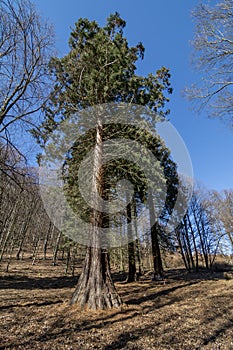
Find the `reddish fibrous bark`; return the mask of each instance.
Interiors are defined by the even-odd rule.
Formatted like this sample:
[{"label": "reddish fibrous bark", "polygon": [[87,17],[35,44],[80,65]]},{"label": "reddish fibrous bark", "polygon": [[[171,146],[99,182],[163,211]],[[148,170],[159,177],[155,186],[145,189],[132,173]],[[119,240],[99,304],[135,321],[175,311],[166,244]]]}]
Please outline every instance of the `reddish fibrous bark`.
[{"label": "reddish fibrous bark", "polygon": [[[82,307],[86,307],[94,310],[110,308],[118,308],[122,303],[121,299],[117,293],[111,276],[110,269],[109,256],[107,250],[101,247],[101,228],[103,227],[104,219],[103,211],[98,207],[101,210],[92,209],[91,222],[92,226],[90,234],[90,243],[87,249],[86,255],[82,271],[75,291],[71,300],[71,304],[75,304],[77,303]],[[103,196],[104,188],[103,179],[103,175],[101,170],[103,153],[103,127],[100,120],[98,120],[96,131],[96,142],[94,154],[93,190],[93,198],[95,205],[98,200],[97,195]]]}]

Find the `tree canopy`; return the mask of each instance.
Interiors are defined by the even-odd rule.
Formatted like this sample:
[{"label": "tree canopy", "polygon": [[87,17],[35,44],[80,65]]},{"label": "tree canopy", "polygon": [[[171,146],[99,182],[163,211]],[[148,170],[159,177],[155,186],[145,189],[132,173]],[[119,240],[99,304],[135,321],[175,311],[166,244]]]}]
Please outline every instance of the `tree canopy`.
[{"label": "tree canopy", "polygon": [[53,92],[50,97],[50,104],[47,104],[46,109],[47,118],[43,125],[45,134],[56,126],[58,122],[65,119],[73,113],[78,112],[82,109],[99,104],[114,102],[134,103],[146,106],[162,116],[168,115],[169,111],[164,109],[165,105],[169,100],[168,95],[173,92],[170,83],[170,74],[168,69],[164,67],[145,77],[136,74],[136,63],[138,59],[143,59],[145,50],[141,42],[134,47],[129,47],[127,39],[123,35],[123,30],[126,24],[124,20],[120,19],[120,14],[116,13],[109,16],[106,26],[100,27],[96,21],[90,21],[87,19],[79,19],[71,33],[69,41],[70,52],[62,58],[53,58],[50,62],[50,70],[56,81]]}]

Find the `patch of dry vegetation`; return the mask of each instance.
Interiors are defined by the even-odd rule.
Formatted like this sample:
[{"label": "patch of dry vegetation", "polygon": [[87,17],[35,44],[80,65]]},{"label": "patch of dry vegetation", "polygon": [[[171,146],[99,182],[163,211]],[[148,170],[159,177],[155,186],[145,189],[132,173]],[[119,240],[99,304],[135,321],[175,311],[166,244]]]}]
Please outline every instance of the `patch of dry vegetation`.
[{"label": "patch of dry vegetation", "polygon": [[227,350],[233,349],[233,303],[232,299],[233,281],[224,279],[223,273],[210,273],[188,274],[183,270],[168,270],[166,283],[153,282],[148,278],[135,283],[125,284],[122,280],[115,283],[126,305],[120,310],[114,310],[96,313],[69,306],[69,301],[78,278],[63,277],[63,270],[61,266],[55,267],[50,266],[48,261],[32,266],[30,262],[25,260],[13,265],[10,273],[6,274],[2,271],[0,281],[0,349],[75,349],[79,350],[100,349],[104,350],[119,349],[215,349]]}]

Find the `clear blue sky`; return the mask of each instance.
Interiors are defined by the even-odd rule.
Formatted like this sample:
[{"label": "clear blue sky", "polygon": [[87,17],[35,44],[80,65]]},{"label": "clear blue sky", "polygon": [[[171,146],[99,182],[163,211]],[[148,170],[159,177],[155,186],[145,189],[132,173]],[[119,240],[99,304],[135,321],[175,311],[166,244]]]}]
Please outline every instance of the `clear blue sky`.
[{"label": "clear blue sky", "polygon": [[189,0],[150,0],[144,1],[132,0],[33,0],[43,16],[49,19],[54,25],[56,36],[56,46],[59,57],[69,52],[67,43],[71,29],[81,16],[99,22],[102,26],[110,13],[119,12],[122,18],[126,20],[127,24],[125,32],[130,44],[134,45],[141,41],[145,47],[145,58],[138,66],[138,73],[143,74],[154,72],[162,66],[169,67],[172,75],[172,85],[174,89],[169,106],[171,110],[170,121],[177,129],[187,146],[192,160],[195,178],[209,188],[219,190],[233,187],[233,163],[232,159],[233,141],[233,132],[218,120],[208,119],[205,114],[197,115],[191,110],[190,103],[183,98],[181,93],[184,88],[198,79],[198,74],[193,71],[190,64],[191,54],[191,47],[190,43],[194,34],[194,26],[190,14],[193,7],[197,5],[199,1]]}]

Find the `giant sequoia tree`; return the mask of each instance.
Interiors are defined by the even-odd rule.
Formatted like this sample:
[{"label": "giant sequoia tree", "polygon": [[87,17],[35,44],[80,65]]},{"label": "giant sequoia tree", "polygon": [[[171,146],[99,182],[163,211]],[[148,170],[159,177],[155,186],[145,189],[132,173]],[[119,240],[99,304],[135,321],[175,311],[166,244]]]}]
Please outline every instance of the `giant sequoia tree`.
[{"label": "giant sequoia tree", "polygon": [[[163,67],[154,74],[150,74],[146,77],[136,75],[136,63],[139,58],[143,59],[145,49],[141,43],[134,47],[129,47],[127,40],[123,35],[123,30],[126,24],[117,13],[108,18],[106,26],[100,27],[96,22],[85,19],[81,19],[77,22],[69,40],[70,52],[62,58],[53,58],[50,63],[50,69],[56,80],[55,86],[50,98],[50,102],[46,108],[46,119],[41,128],[42,132],[39,136],[41,142],[46,142],[49,132],[53,131],[61,122],[77,112],[79,116],[78,122],[82,130],[87,132],[83,142],[76,141],[80,147],[78,152],[70,152],[69,164],[77,162],[84,149],[83,146],[86,142],[88,133],[90,134],[90,143],[94,144],[93,159],[93,175],[91,179],[92,188],[97,190],[98,194],[103,198],[109,195],[109,183],[106,184],[106,178],[105,169],[109,173],[110,166],[104,169],[102,165],[104,139],[112,131],[113,135],[116,127],[105,128],[101,106],[106,103],[120,103],[139,104],[145,106],[162,117],[169,112],[163,108],[168,100],[167,95],[172,92],[169,81],[170,75],[168,69]],[[78,303],[82,306],[86,305],[93,309],[120,307],[121,301],[115,289],[110,273],[108,253],[101,243],[100,229],[108,224],[109,218],[103,214],[102,207],[97,209],[91,208],[85,210],[84,216],[88,218],[91,224],[89,235],[89,242],[82,272],[71,303]],[[88,114],[78,112],[99,105],[95,118],[95,128],[90,132]],[[99,200],[95,196],[96,191],[93,191],[94,202]],[[130,174],[138,173],[131,167]],[[68,179],[69,173],[73,167],[68,165]]]}]

